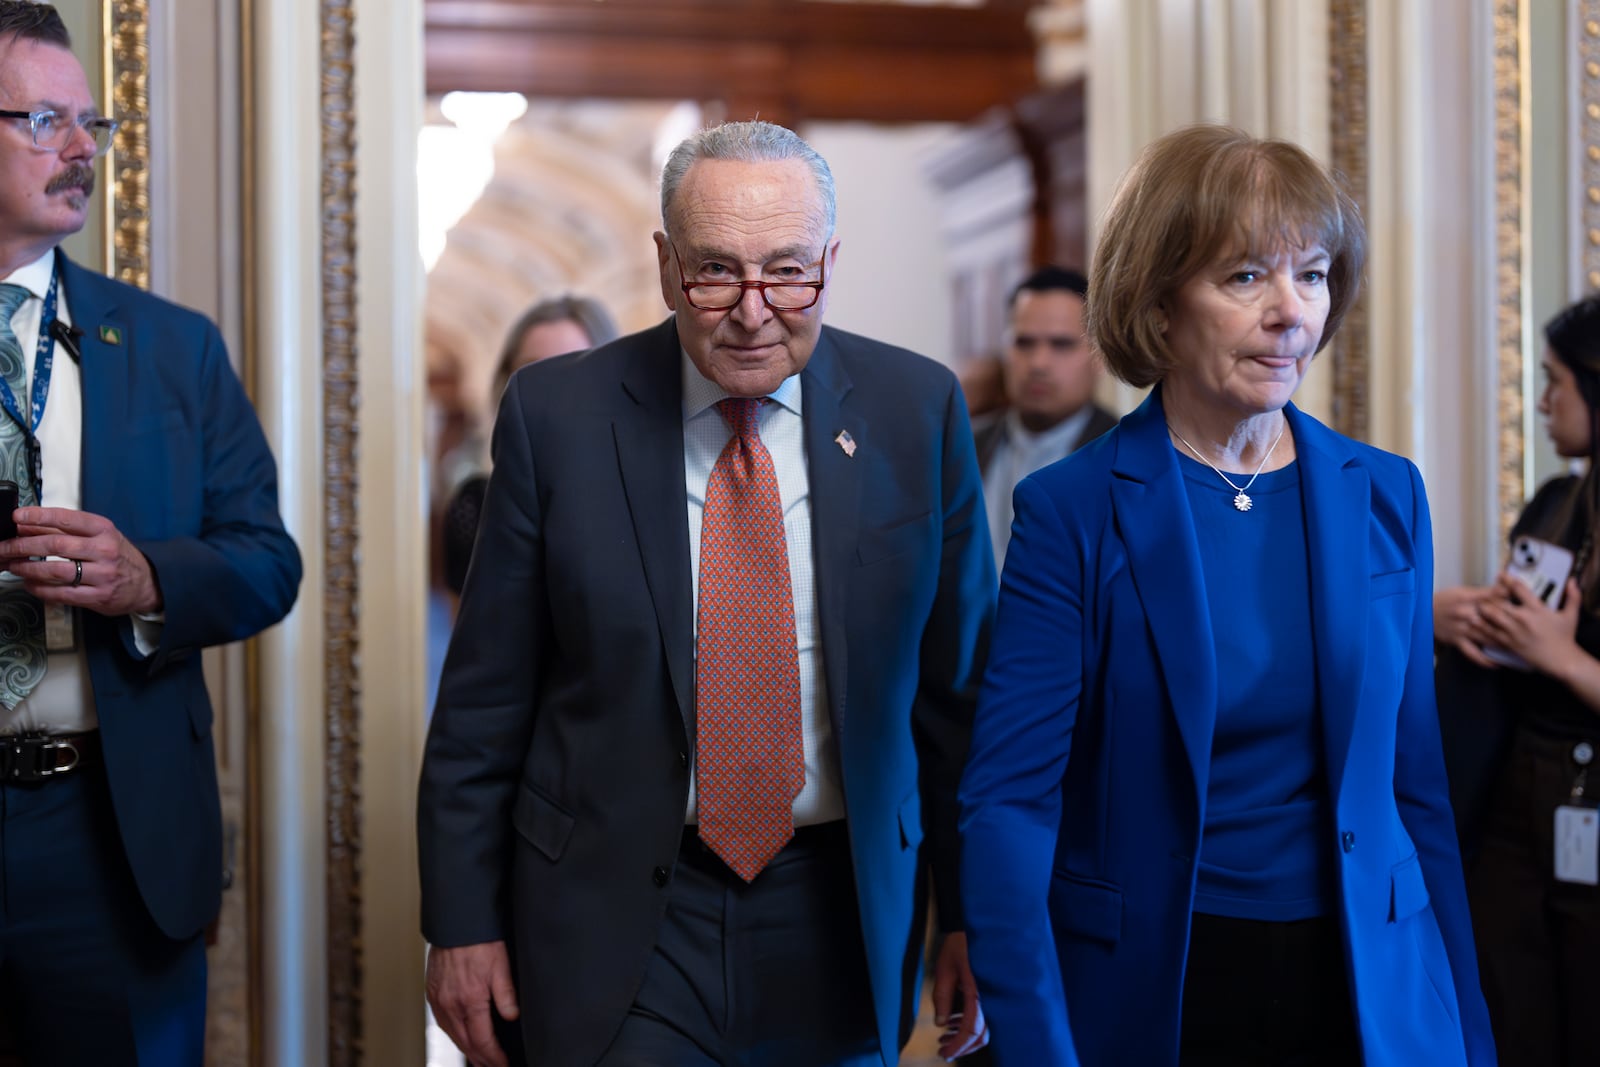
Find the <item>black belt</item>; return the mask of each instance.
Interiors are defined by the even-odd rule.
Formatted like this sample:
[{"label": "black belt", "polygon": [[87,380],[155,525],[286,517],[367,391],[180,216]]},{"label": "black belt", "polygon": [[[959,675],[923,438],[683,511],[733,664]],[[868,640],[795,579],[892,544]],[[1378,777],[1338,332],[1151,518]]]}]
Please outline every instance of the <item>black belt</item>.
[{"label": "black belt", "polygon": [[58,734],[32,734],[0,736],[0,783],[34,783],[62,775],[81,768],[97,759],[100,751],[100,736],[97,730],[80,733]]}]

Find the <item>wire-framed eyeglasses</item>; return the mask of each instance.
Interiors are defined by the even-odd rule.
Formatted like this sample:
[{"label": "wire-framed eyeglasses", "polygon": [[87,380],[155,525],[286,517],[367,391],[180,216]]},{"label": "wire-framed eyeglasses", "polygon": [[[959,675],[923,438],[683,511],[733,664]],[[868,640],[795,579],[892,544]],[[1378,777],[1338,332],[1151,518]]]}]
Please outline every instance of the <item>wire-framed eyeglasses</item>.
[{"label": "wire-framed eyeglasses", "polygon": [[34,144],[40,148],[59,152],[71,142],[75,129],[82,128],[94,141],[96,157],[102,154],[110,147],[113,136],[120,124],[117,120],[89,114],[73,119],[54,109],[47,108],[32,111],[0,110],[0,118],[28,120]]},{"label": "wire-framed eyeglasses", "polygon": [[809,309],[817,303],[826,284],[826,250],[819,264],[819,278],[814,281],[776,282],[735,280],[712,282],[687,280],[681,260],[674,244],[673,252],[686,298],[692,307],[705,311],[728,310],[738,305],[746,290],[757,290],[768,308],[780,311],[796,311]]}]

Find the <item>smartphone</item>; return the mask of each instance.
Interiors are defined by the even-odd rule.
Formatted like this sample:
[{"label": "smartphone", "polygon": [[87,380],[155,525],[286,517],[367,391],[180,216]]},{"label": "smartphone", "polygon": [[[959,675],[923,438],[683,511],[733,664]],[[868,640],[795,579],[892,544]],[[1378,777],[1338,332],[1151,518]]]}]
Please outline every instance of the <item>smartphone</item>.
[{"label": "smartphone", "polygon": [[[1519,536],[1513,543],[1511,554],[1506,567],[1506,573],[1516,579],[1552,610],[1559,610],[1563,592],[1573,564],[1573,553],[1566,548],[1529,536]],[[1487,647],[1483,649],[1486,657],[1502,665],[1526,670],[1530,667],[1519,655],[1497,648]]]},{"label": "smartphone", "polygon": [[19,488],[16,482],[9,480],[0,480],[0,540],[8,540],[16,537],[18,532],[13,513],[19,506]]}]

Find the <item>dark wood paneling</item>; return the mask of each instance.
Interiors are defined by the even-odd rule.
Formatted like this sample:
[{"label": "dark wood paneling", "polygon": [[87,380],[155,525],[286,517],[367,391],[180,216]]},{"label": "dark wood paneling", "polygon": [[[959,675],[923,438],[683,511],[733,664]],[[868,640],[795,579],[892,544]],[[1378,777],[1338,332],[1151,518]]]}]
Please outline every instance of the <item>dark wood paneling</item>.
[{"label": "dark wood paneling", "polygon": [[848,4],[795,0],[425,0],[426,89],[433,95],[453,90],[515,91],[534,96],[695,100],[722,105],[729,118],[746,118],[754,108],[772,120],[965,121],[1035,90],[1034,44],[1025,23],[1028,1],[997,0],[979,8],[926,7],[876,3]]}]

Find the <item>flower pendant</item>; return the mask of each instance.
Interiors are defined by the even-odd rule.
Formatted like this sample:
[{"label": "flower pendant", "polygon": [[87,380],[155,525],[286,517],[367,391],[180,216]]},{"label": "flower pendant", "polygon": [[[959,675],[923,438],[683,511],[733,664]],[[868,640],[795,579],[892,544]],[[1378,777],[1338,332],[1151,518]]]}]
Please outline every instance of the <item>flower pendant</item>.
[{"label": "flower pendant", "polygon": [[1236,509],[1241,512],[1247,512],[1253,508],[1253,502],[1251,497],[1241,490],[1233,500],[1233,504]]}]

